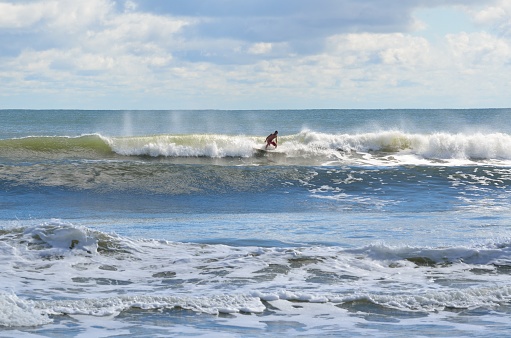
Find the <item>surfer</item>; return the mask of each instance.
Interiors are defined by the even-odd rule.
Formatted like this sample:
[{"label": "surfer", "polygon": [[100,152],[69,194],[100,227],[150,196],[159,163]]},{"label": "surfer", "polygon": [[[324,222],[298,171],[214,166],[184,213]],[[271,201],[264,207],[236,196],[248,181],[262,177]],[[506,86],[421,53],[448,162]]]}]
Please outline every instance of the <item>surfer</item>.
[{"label": "surfer", "polygon": [[265,149],[269,148],[268,147],[268,146],[273,145],[276,149],[277,147],[277,141],[278,141],[277,137],[278,131],[273,132],[275,133],[269,135],[265,140],[266,144]]}]

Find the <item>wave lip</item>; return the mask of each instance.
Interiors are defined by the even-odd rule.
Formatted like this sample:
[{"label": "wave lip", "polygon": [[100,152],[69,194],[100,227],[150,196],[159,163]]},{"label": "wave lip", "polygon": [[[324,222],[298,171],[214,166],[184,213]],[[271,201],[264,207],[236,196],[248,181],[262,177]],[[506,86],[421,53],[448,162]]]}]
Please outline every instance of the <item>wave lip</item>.
[{"label": "wave lip", "polygon": [[209,134],[191,134],[189,135],[162,135],[131,137],[125,137],[107,138],[107,142],[113,151],[118,154],[126,156],[179,157],[209,157],[213,158],[234,157],[250,157],[256,144],[255,138],[243,136],[236,136]]},{"label": "wave lip", "polygon": [[[306,158],[315,157],[355,159],[357,154],[369,153],[376,156],[401,155],[411,155],[424,159],[453,160],[511,160],[511,135],[500,133],[451,134],[447,133],[419,134],[411,134],[399,131],[386,131],[371,133],[349,134],[329,134],[306,130],[297,134],[280,137],[280,144],[277,151],[283,153],[288,157],[299,157]],[[260,137],[250,136],[236,136],[209,134],[193,134],[191,135],[163,135],[136,137],[106,138],[108,144],[115,153],[126,156],[179,157],[210,157],[214,158],[231,157],[250,157],[254,155],[254,148],[264,148]]]}]

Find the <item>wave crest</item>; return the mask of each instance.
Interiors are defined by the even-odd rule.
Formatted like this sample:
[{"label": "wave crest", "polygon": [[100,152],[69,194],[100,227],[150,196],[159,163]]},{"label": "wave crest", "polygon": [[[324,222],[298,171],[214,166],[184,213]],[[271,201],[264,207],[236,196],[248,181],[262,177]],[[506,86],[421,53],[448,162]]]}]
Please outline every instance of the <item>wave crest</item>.
[{"label": "wave crest", "polygon": [[207,134],[191,134],[189,135],[161,135],[149,136],[129,137],[107,138],[107,142],[113,151],[118,154],[126,156],[148,156],[157,157],[161,156],[168,157],[210,157],[214,158],[231,157],[250,157],[256,144],[256,138],[254,137]]},{"label": "wave crest", "polygon": [[[511,162],[511,135],[502,133],[436,133],[428,134],[408,133],[400,131],[385,131],[368,133],[340,134],[323,133],[309,130],[305,130],[297,134],[279,136],[279,148],[275,151],[288,159],[299,159],[306,164],[308,159],[314,159],[313,165],[322,161],[339,160],[345,163],[386,165],[390,163],[405,164],[431,163],[435,161],[484,161]],[[55,136],[0,140],[0,157],[16,159],[23,158],[67,158],[90,159],[109,159],[113,157],[137,157],[141,156],[175,158],[230,158],[234,157],[245,158],[262,156],[256,149],[264,149],[264,137],[260,136],[213,134],[154,135],[143,136],[111,137],[93,134],[76,137]]]}]

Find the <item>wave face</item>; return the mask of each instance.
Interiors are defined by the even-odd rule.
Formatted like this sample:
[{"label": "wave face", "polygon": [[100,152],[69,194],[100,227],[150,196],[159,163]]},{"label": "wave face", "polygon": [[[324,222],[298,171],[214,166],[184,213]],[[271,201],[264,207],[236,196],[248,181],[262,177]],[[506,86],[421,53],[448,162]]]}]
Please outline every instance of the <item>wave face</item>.
[{"label": "wave face", "polygon": [[476,133],[472,134],[456,133],[411,134],[398,131],[388,131],[354,134],[328,134],[307,130],[293,135],[286,135],[279,138],[279,148],[262,153],[259,149],[264,149],[263,137],[257,136],[204,134],[133,136],[127,137],[107,137],[100,135],[87,135],[76,137],[29,137],[17,139],[0,140],[0,157],[12,159],[47,158],[61,158],[110,159],[117,156],[126,157],[181,158],[207,158],[211,159],[268,157],[280,163],[303,164],[333,163],[390,165],[399,164],[434,164],[440,162],[444,164],[482,163],[507,165],[511,163],[511,135],[502,133]]},{"label": "wave face", "polygon": [[0,140],[0,157],[10,161],[25,161],[51,159],[107,159],[113,154],[112,150],[108,145],[104,138],[99,135],[84,135],[79,137],[57,136],[35,136]]}]

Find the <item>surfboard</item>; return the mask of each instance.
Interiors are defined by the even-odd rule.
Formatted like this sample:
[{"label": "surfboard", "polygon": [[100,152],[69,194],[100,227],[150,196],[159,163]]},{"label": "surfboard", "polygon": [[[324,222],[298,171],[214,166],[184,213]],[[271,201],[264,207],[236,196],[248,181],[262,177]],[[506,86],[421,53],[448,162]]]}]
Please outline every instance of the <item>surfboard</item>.
[{"label": "surfboard", "polygon": [[268,151],[267,149],[253,148],[254,151],[258,153],[263,153],[263,154],[268,152]]},{"label": "surfboard", "polygon": [[266,149],[254,148],[253,147],[255,156],[285,156],[285,153],[281,152],[278,152],[273,149]]}]

